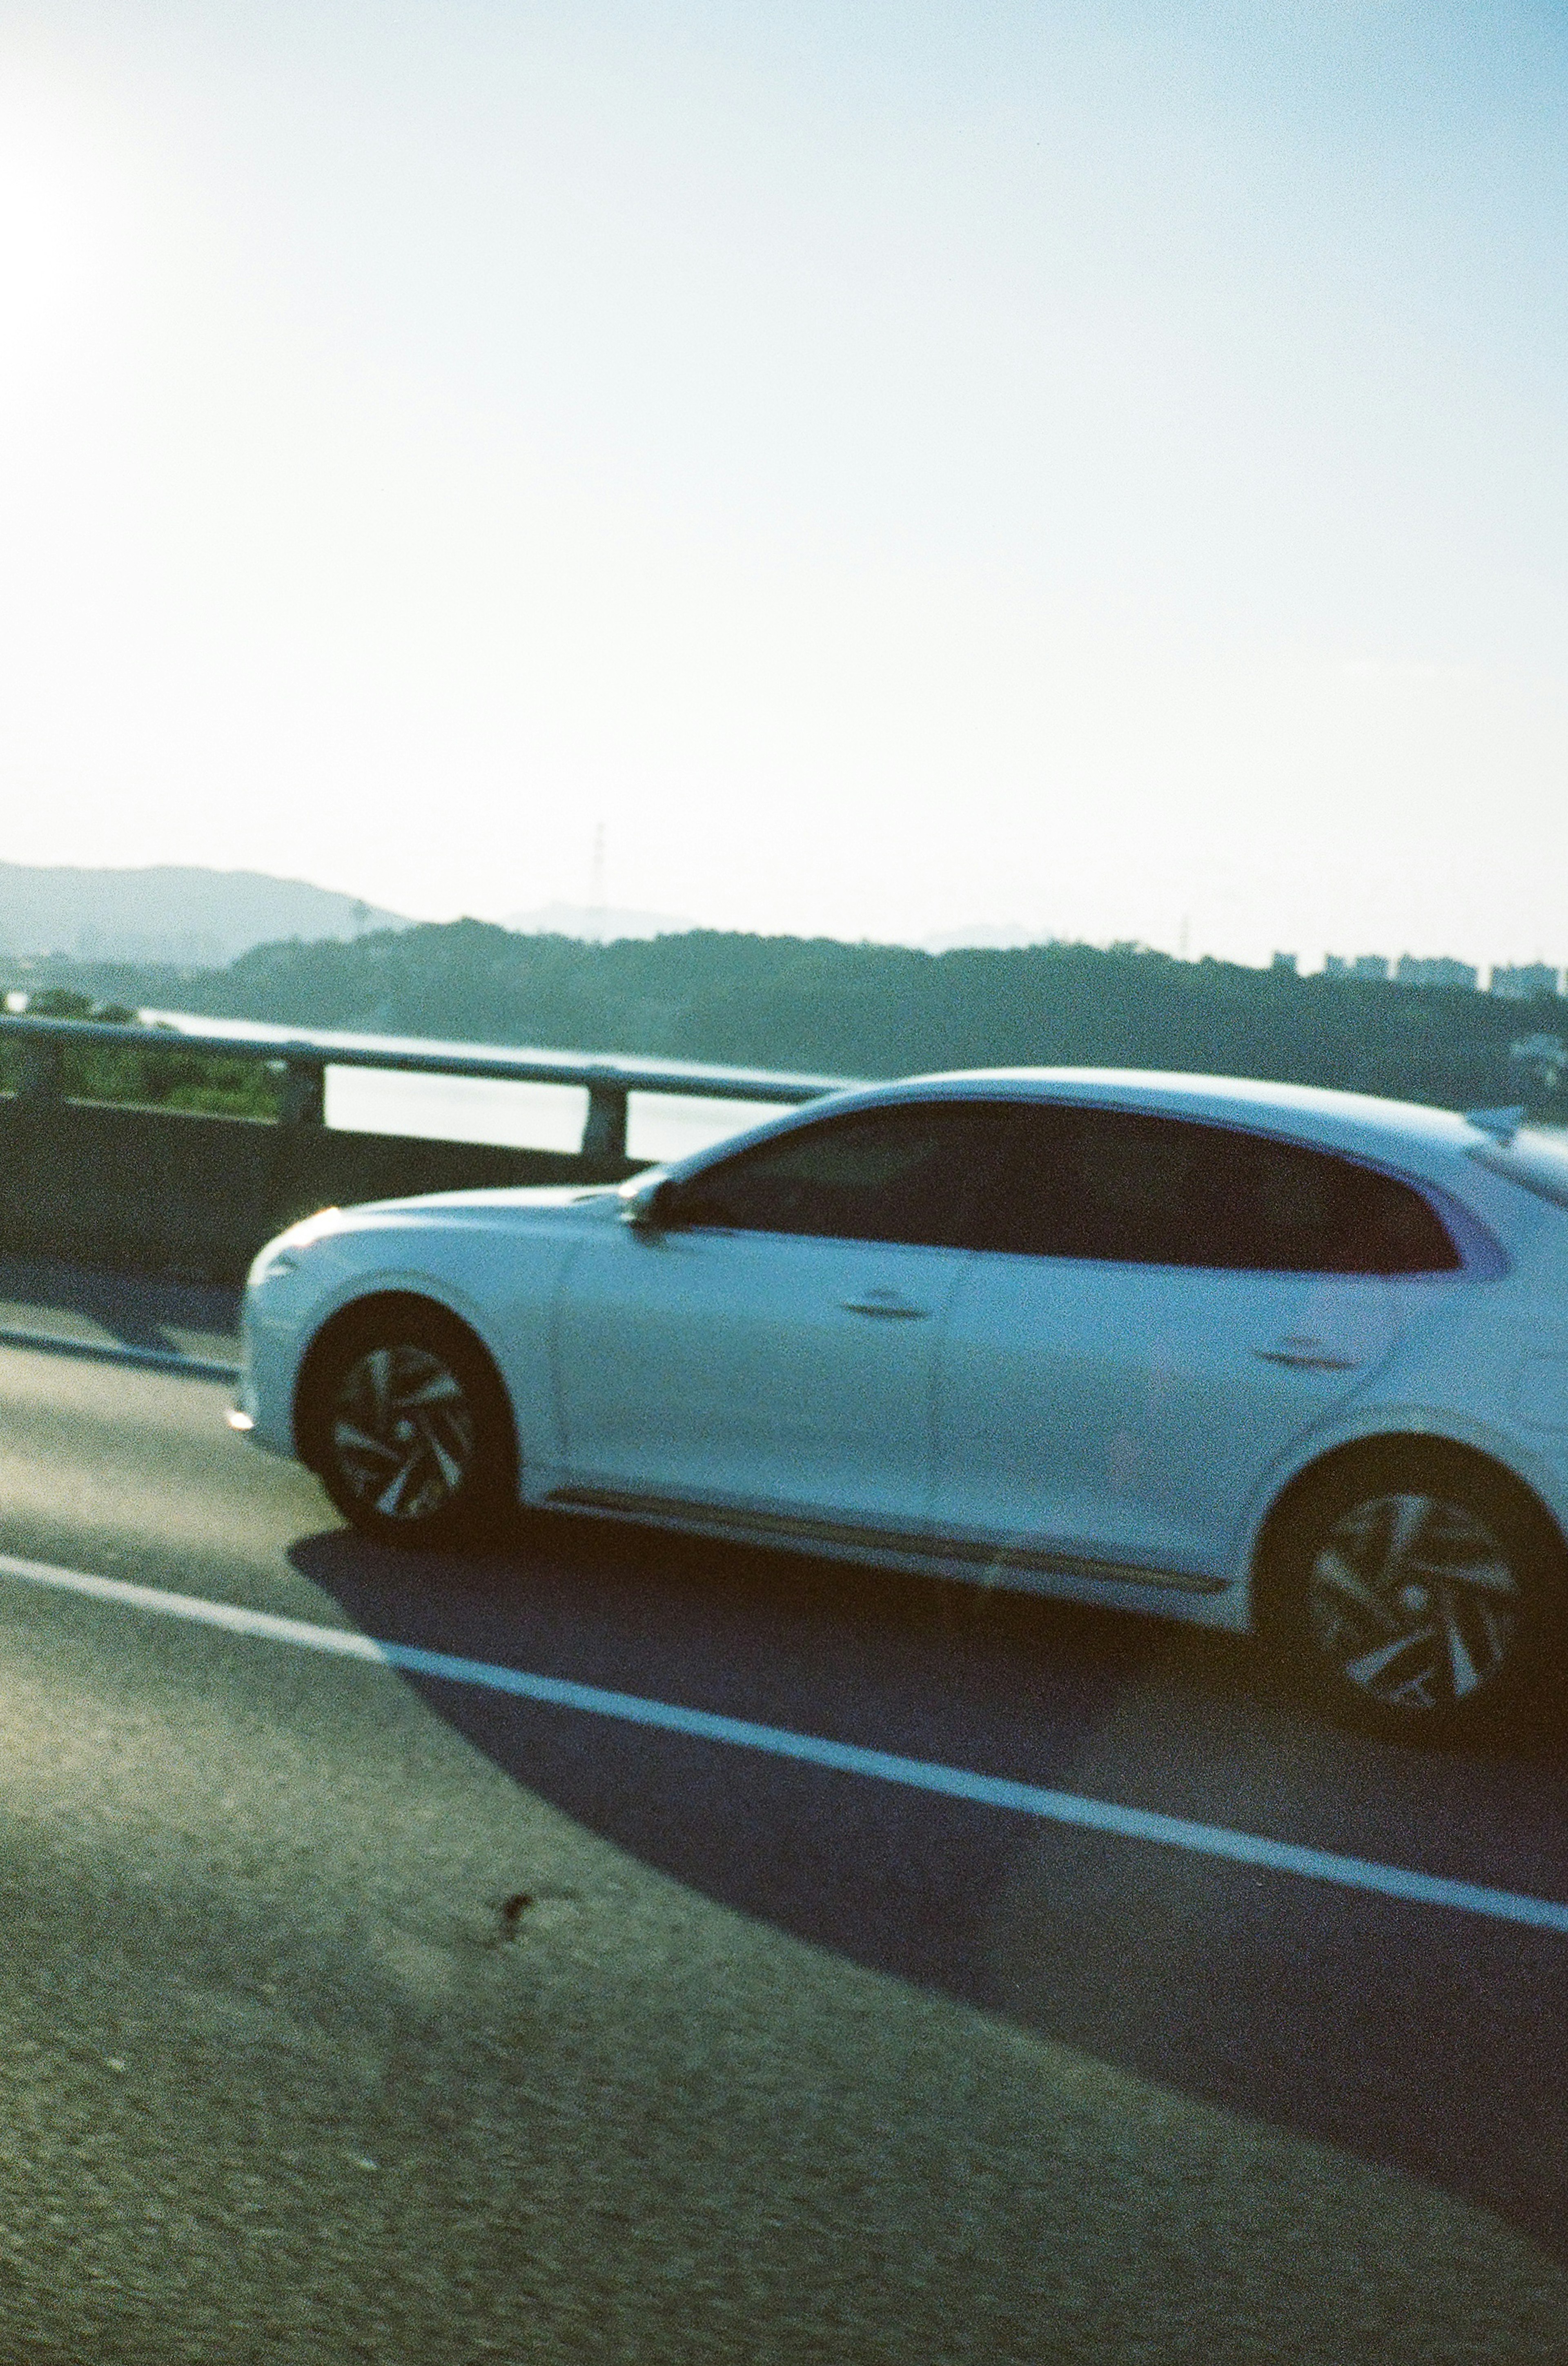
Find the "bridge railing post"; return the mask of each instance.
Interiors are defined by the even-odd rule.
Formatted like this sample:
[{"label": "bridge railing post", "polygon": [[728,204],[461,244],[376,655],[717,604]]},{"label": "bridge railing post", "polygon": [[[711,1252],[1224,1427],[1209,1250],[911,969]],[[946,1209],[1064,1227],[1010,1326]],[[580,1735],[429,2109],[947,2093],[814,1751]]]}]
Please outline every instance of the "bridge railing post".
[{"label": "bridge railing post", "polygon": [[34,1103],[58,1101],[62,1096],[62,1052],[61,1046],[53,1042],[33,1038],[21,1042],[17,1051],[18,1097]]},{"label": "bridge railing post", "polygon": [[280,1124],[294,1126],[319,1126],[324,1124],[324,1086],[325,1064],[319,1058],[303,1058],[291,1051],[286,1059],[286,1070],[279,1113]]},{"label": "bridge railing post", "polygon": [[586,1160],[620,1161],[627,1157],[628,1089],[622,1085],[601,1080],[589,1083],[588,1113],[581,1143],[581,1155]]}]

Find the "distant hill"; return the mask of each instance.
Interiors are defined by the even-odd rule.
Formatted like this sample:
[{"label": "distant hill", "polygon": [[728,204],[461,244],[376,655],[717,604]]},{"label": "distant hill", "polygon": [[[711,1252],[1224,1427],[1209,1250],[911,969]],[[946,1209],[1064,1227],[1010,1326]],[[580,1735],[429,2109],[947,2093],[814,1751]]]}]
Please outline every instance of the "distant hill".
[{"label": "distant hill", "polygon": [[506,916],[500,924],[512,932],[532,935],[556,935],[588,942],[601,943],[629,940],[649,940],[665,935],[689,932],[695,925],[691,920],[667,915],[615,907],[581,907],[557,902]]},{"label": "distant hill", "polygon": [[[698,922],[678,916],[620,907],[599,907],[556,902],[504,916],[500,924],[512,932],[528,935],[555,935],[588,943],[607,943],[698,932]],[[1051,941],[1051,931],[1025,922],[996,924],[980,921],[913,941],[914,949],[937,953],[964,949],[1015,950]]]},{"label": "distant hill", "polygon": [[866,1076],[947,1068],[1039,1063],[1170,1068],[1338,1086],[1457,1107],[1493,1107],[1529,1098],[1557,1122],[1568,1115],[1568,1010],[1555,995],[1527,1003],[1462,990],[1176,958],[1132,946],[1105,950],[1072,943],[930,953],[906,947],[701,931],[594,943],[467,920],[364,933],[354,941],[259,944],[225,967],[201,973],[106,963],[37,963],[17,984],[55,985],[128,1004],[278,1023],[651,1055]]},{"label": "distant hill", "polygon": [[0,864],[0,951],[14,956],[60,953],[88,961],[133,961],[197,967],[220,967],[257,944],[292,939],[348,941],[369,930],[404,927],[403,917],[301,881],[254,873],[166,866],[120,870]]},{"label": "distant hill", "polygon": [[1050,930],[1021,922],[996,924],[982,921],[926,936],[919,941],[920,949],[935,954],[963,950],[1016,951],[1053,941]]}]

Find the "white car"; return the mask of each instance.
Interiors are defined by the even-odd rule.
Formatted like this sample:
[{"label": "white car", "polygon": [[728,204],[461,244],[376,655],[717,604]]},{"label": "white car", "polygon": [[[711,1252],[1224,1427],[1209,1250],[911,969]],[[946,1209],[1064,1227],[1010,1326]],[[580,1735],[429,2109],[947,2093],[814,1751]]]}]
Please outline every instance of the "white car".
[{"label": "white car", "polygon": [[1343,1093],[1187,1076],[1035,1069],[936,1076],[834,1096],[622,1187],[474,1190],[323,1212],[274,1239],[250,1272],[238,1427],[314,1469],[346,1517],[378,1538],[445,1544],[515,1502],[828,1554],[1275,1635],[1338,1700],[1394,1730],[1431,1734],[1498,1711],[1560,1662],[1568,1566],[1568,1151],[1504,1111],[1462,1116]]}]

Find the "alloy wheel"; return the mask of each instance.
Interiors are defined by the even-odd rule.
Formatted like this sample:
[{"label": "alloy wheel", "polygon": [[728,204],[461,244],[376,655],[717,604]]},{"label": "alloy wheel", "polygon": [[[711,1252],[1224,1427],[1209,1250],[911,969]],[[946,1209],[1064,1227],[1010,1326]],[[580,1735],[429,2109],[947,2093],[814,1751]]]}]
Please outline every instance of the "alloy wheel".
[{"label": "alloy wheel", "polygon": [[442,1358],[423,1346],[399,1344],[373,1346],[347,1366],[334,1392],[327,1425],[330,1454],[345,1492],[357,1505],[390,1523],[430,1523],[448,1512],[473,1472],[479,1440],[475,1412],[461,1380]]},{"label": "alloy wheel", "polygon": [[1520,1578],[1492,1529],[1474,1509],[1432,1493],[1403,1493],[1378,1495],[1357,1504],[1336,1521],[1310,1560],[1308,1610],[1313,1642],[1344,1684],[1382,1708],[1409,1714],[1451,1711],[1467,1704],[1500,1674],[1518,1635],[1524,1606]]}]

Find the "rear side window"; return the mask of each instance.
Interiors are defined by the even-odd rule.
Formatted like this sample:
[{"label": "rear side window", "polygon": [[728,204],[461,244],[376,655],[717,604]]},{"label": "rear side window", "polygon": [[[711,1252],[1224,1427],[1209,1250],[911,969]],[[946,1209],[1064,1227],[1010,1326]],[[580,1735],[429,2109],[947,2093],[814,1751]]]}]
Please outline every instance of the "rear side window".
[{"label": "rear side window", "polygon": [[1204,1268],[1391,1275],[1454,1270],[1462,1260],[1437,1213],[1412,1186],[1330,1154],[1233,1129],[1135,1112],[1041,1107],[1018,1110],[996,1184],[979,1211],[977,1245],[1020,1254]]}]

